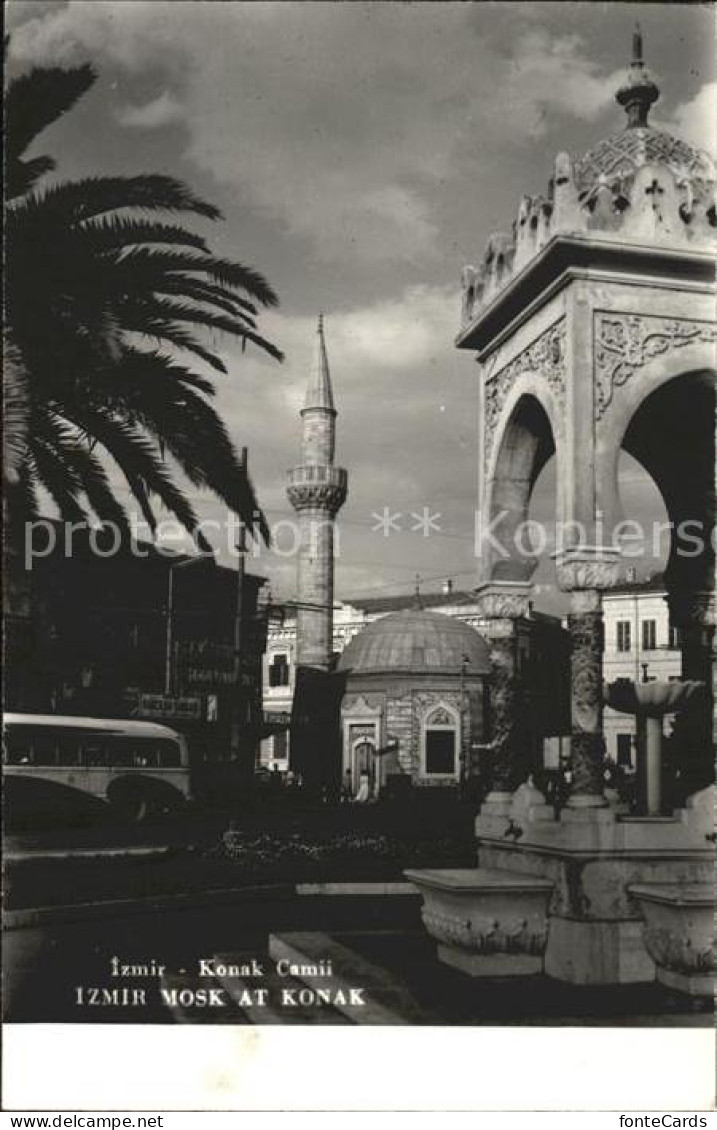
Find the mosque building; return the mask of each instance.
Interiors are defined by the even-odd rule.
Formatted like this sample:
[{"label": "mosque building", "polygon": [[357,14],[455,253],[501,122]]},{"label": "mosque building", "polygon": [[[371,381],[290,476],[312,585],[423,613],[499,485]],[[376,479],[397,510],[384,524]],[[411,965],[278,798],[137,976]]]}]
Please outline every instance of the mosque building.
[{"label": "mosque building", "polygon": [[[282,608],[281,621],[270,626],[264,673],[264,707],[268,736],[262,744],[261,764],[284,771],[298,766],[291,755],[290,718],[301,673],[334,673],[334,685],[340,684],[340,706],[332,725],[340,731],[335,779],[357,796],[363,782],[372,797],[409,786],[456,787],[468,777],[480,775],[481,752],[490,738],[490,688],[493,682],[491,649],[481,633],[482,617],[471,592],[455,592],[447,580],[442,594],[414,594],[341,602],[334,600],[334,520],[348,493],[348,472],[334,465],[337,411],[335,407],[322,317],[317,328],[316,356],[301,414],[301,464],[288,472],[288,497],[298,516],[301,531],[297,573],[297,601]],[[543,739],[565,730],[567,714],[565,683],[555,672],[566,672],[565,635],[557,619],[531,610],[515,646],[522,672],[532,671],[532,716],[540,720],[532,737],[536,765],[543,766]]]}]

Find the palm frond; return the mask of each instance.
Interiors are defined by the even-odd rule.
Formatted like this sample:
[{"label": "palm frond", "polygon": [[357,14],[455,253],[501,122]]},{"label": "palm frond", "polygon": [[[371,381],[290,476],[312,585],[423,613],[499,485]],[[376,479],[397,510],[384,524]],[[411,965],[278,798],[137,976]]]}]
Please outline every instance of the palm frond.
[{"label": "palm frond", "polygon": [[227,370],[223,361],[215,354],[203,346],[200,341],[180,324],[158,316],[154,316],[140,308],[134,308],[123,315],[123,320],[127,328],[159,341],[166,341],[185,351],[193,353],[217,371],[226,374]]},{"label": "palm frond", "polygon": [[180,181],[169,176],[157,174],[145,174],[131,177],[89,177],[74,181],[62,182],[46,189],[35,197],[35,206],[49,213],[75,224],[126,208],[156,211],[192,212],[213,220],[221,218],[220,209],[199,197]]},{"label": "palm frond", "polygon": [[181,274],[173,273],[158,277],[152,288],[154,293],[193,298],[197,301],[213,305],[231,315],[247,317],[251,325],[255,326],[254,316],[258,313],[255,305],[235,294],[226,288]]},{"label": "palm frond", "polygon": [[18,482],[22,465],[26,455],[30,410],[29,374],[22,353],[12,338],[10,328],[6,325],[3,329],[3,476],[5,483]]},{"label": "palm frond", "polygon": [[[200,395],[185,387],[179,387],[171,377],[162,380],[159,370],[152,382],[136,382],[134,398],[127,397],[135,417],[157,440],[161,440],[192,484],[215,494],[253,530],[257,525],[265,541],[269,542],[268,526],[258,504],[256,496],[224,425],[216,412]],[[128,373],[127,385],[132,382],[132,374]]]},{"label": "palm frond", "polygon": [[5,98],[5,125],[6,157],[9,163],[21,156],[38,134],[66,113],[96,81],[96,75],[91,65],[86,64],[73,68],[46,67],[34,69],[10,81]]},{"label": "palm frond", "polygon": [[82,222],[76,230],[78,239],[88,244],[99,253],[106,251],[121,251],[131,246],[145,244],[168,244],[191,247],[210,254],[205,238],[179,225],[172,225],[150,220],[142,220],[132,216],[117,215],[113,213]]},{"label": "palm frond", "polygon": [[56,166],[54,159],[48,156],[40,156],[26,161],[19,158],[15,159],[12,163],[8,162],[6,166],[6,198],[10,199],[30,192],[42,176],[53,170]]},{"label": "palm frond", "polygon": [[75,429],[70,428],[66,422],[50,411],[35,414],[33,425],[33,437],[41,436],[46,444],[76,479],[94,512],[101,521],[113,523],[123,534],[129,534],[129,525],[126,512],[116,498],[102,464],[90,450],[82,444]]},{"label": "palm frond", "polygon": [[[148,496],[155,493],[167,509],[174,513],[178,520],[205,550],[209,547],[197,529],[198,523],[194,510],[182,492],[175,484],[169,472],[158,455],[156,445],[135,426],[125,421],[116,419],[101,409],[73,407],[67,414],[71,421],[88,435],[92,435],[102,445],[124,474],[130,488],[142,506],[141,495],[145,500],[145,517],[152,514]],[[155,528],[156,518],[152,515],[151,529]]]},{"label": "palm frond", "polygon": [[186,273],[196,272],[214,279],[223,286],[243,290],[263,306],[272,307],[278,305],[277,296],[264,277],[253,268],[208,254],[202,254],[181,250],[175,251],[165,248],[138,247],[129,250],[123,258],[123,263],[152,263],[159,271],[180,271]]}]

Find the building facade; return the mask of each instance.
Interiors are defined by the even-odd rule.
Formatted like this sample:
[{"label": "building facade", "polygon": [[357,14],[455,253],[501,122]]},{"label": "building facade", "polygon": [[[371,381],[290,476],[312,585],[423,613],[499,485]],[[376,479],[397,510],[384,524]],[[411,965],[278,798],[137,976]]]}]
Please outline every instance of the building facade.
[{"label": "building facade", "polygon": [[[534,761],[539,765],[546,761],[552,767],[551,757],[569,728],[567,635],[556,617],[544,615],[531,608],[518,636],[519,662],[529,703],[527,711],[534,721]],[[296,682],[298,617],[291,604],[275,610],[280,618],[272,617],[269,623],[263,677],[265,718],[289,721]],[[415,593],[390,596],[358,598],[334,604],[332,647],[334,659],[340,669],[344,668],[343,654],[357,637],[379,621],[391,617],[392,629],[396,628],[396,615],[414,610],[417,602]],[[451,620],[458,620],[482,635],[487,624],[473,592],[453,591],[451,582],[447,581],[442,592],[421,594],[420,601],[424,613],[439,614]],[[290,736],[288,726],[262,741],[261,762],[264,767],[287,771],[290,766]],[[447,676],[452,684],[451,694],[457,701],[461,696],[458,662]],[[463,675],[479,674],[470,670],[470,664]]]},{"label": "building facade", "polygon": [[[605,683],[609,684],[618,679],[628,679],[637,683],[650,680],[669,681],[680,677],[682,662],[679,631],[670,622],[663,575],[641,582],[633,581],[612,589],[603,597],[604,633],[603,673]],[[634,716],[620,713],[606,706],[604,716],[604,733],[607,755],[619,765],[634,769],[636,762],[636,727]]]},{"label": "building facade", "polygon": [[187,557],[143,543],[127,544],[111,555],[98,555],[87,532],[73,532],[72,553],[66,554],[60,523],[53,552],[36,558],[28,578],[30,598],[27,618],[6,625],[6,654],[12,657],[4,687],[4,706],[11,711],[155,720],[182,731],[188,737],[195,795],[220,793],[229,780],[248,782],[253,772],[262,735],[262,680],[267,624],[258,598],[265,578],[246,573],[242,580],[240,655],[235,648],[238,571],[219,566],[211,556]]}]

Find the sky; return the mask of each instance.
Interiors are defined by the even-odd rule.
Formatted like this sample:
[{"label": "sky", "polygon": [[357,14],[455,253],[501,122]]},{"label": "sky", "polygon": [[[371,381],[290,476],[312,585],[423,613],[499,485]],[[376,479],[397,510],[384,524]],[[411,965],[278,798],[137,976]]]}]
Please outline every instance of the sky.
[{"label": "sky", "polygon": [[[157,172],[177,176],[220,207],[225,218],[205,231],[214,251],[259,268],[279,294],[280,308],[261,317],[261,328],[287,355],[283,365],[223,338],[216,341],[230,372],[217,380],[216,403],[237,446],[248,445],[251,473],[262,505],[276,531],[274,552],[256,549],[250,568],[269,577],[276,597],[295,595],[295,563],[284,472],[298,460],[299,411],[312,362],[317,314],[323,310],[338,419],[337,461],[349,470],[349,498],[339,517],[336,597],[409,591],[419,573],[423,592],[435,591],[448,576],[463,590],[475,585],[474,515],[477,504],[477,368],[471,356],[456,350],[462,265],[476,262],[491,231],[509,229],[522,194],[545,192],[556,152],[566,149],[577,157],[625,122],[613,96],[629,60],[631,33],[639,17],[648,65],[663,92],[650,120],[714,152],[714,6],[689,4],[563,3],[223,2],[200,0],[9,0],[10,73],[45,64],[93,63],[100,79],[74,110],[45,132],[35,149],[57,157],[59,177]],[[621,488],[627,514],[661,518],[665,512],[652,482],[625,456]],[[535,491],[533,516],[549,517],[555,473],[549,464]],[[207,495],[192,498],[200,516],[222,518],[218,505]],[[551,566],[542,564],[537,575],[550,605]],[[385,509],[395,517],[388,534],[376,528]],[[223,535],[216,542],[221,559],[227,558]]]}]

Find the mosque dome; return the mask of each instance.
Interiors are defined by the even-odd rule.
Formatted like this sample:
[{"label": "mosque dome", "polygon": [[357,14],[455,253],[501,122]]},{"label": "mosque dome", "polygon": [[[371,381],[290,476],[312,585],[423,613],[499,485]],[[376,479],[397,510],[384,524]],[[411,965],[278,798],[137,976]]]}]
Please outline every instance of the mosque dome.
[{"label": "mosque dome", "polygon": [[642,37],[638,29],[633,38],[633,57],[626,79],[616,92],[615,99],[625,110],[627,117],[625,128],[598,142],[575,164],[575,182],[581,194],[588,193],[600,183],[613,187],[625,185],[631,181],[639,169],[646,165],[660,165],[669,168],[678,181],[690,180],[697,187],[701,181],[705,185],[714,181],[714,169],[709,156],[691,144],[649,124],[648,117],[651,106],[659,99],[660,90],[643,62]]},{"label": "mosque dome", "polygon": [[341,655],[338,666],[339,670],[355,673],[372,673],[399,672],[417,674],[443,672],[458,673],[465,661],[467,675],[487,675],[490,670],[490,658],[488,644],[474,628],[462,621],[444,614],[415,608],[387,615],[371,623],[352,639]]}]

